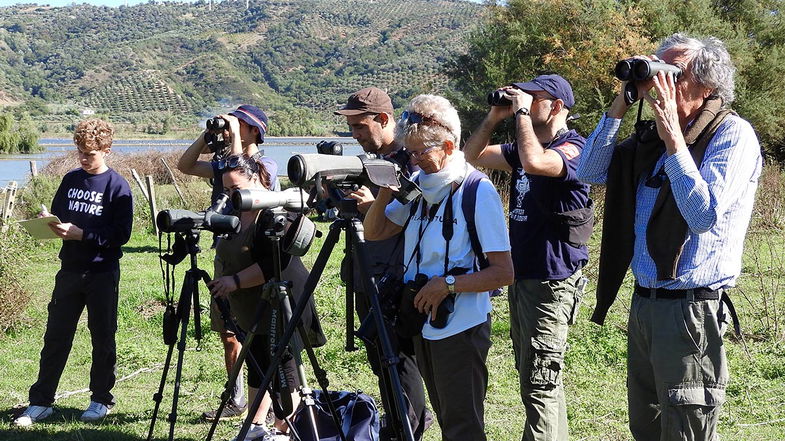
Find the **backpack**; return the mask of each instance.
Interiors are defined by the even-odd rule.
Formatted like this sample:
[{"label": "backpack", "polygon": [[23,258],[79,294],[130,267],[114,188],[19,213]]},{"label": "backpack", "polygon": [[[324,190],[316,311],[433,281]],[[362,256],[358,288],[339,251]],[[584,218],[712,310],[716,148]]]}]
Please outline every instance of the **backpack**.
[{"label": "backpack", "polygon": [[[374,400],[368,395],[360,391],[355,392],[343,391],[329,391],[329,397],[341,418],[342,424],[341,430],[345,436],[347,441],[379,441],[379,433],[380,427],[379,414]],[[315,419],[319,436],[318,440],[314,440],[310,419],[307,413],[307,407],[301,404],[293,418],[293,426],[302,441],[339,441],[340,437],[329,410],[327,403],[327,398],[321,390],[313,390]]]}]

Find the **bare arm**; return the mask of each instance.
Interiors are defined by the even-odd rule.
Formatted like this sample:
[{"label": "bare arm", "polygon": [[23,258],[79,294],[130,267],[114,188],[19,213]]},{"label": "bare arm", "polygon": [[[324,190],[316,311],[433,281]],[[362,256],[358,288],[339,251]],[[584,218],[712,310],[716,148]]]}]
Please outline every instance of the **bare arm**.
[{"label": "bare arm", "polygon": [[204,133],[202,133],[188,148],[179,159],[177,165],[178,170],[186,174],[208,178],[213,178],[214,174],[213,169],[209,161],[202,161],[198,159],[201,154],[209,151],[204,140]]},{"label": "bare arm", "polygon": [[238,287],[234,275],[227,275],[214,279],[208,283],[211,295],[215,296],[226,297],[231,293],[241,288],[247,288],[257,286],[265,283],[265,278],[261,269],[256,262],[250,266],[242,270],[235,274],[240,282]]},{"label": "bare arm", "polygon": [[381,188],[376,198],[371,205],[366,214],[363,223],[364,235],[366,240],[372,240],[376,241],[390,238],[402,231],[402,227],[396,224],[387,218],[385,214],[385,208],[392,199],[392,190],[385,188]]},{"label": "bare arm", "polygon": [[497,125],[511,113],[511,108],[503,106],[493,106],[488,114],[477,129],[473,133],[464,145],[463,150],[466,160],[474,166],[500,170],[511,171],[511,168],[504,157],[500,145],[489,145],[490,137]]},{"label": "bare arm", "polygon": [[[515,113],[516,125],[516,137],[519,157],[524,171],[528,174],[551,177],[564,177],[567,171],[564,161],[559,154],[543,147],[535,133],[530,115]],[[516,89],[511,89],[506,92],[511,96],[512,108],[516,110],[522,108],[530,110],[533,99],[532,95]]]},{"label": "bare arm", "polygon": [[[479,272],[455,276],[455,292],[484,292],[512,284],[514,277],[513,265],[510,251],[486,253],[490,265]],[[430,279],[428,283],[419,291],[414,300],[414,305],[419,311],[424,313],[430,311],[434,319],[439,304],[449,293],[444,277],[438,276]]]}]

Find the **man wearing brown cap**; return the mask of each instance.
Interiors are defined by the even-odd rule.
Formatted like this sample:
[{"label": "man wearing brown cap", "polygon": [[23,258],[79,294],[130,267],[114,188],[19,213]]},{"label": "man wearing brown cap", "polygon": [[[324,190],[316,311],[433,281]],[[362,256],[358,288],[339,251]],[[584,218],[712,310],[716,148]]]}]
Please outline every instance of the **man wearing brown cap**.
[{"label": "man wearing brown cap", "polygon": [[[409,158],[403,147],[395,142],[395,127],[394,110],[390,97],[383,91],[374,87],[368,87],[360,90],[349,96],[346,104],[333,113],[340,115],[344,115],[352,132],[352,137],[357,140],[365,152],[377,154],[398,164],[405,173],[409,173]],[[403,390],[410,404],[409,417],[416,440],[422,439],[422,434],[432,421],[431,413],[426,411],[423,384],[415,359],[413,345],[411,339],[403,339],[390,329],[388,333],[394,350],[399,358],[397,366]],[[370,262],[371,275],[377,280],[384,274],[394,275],[400,278],[403,274],[403,244],[397,236],[386,240],[366,242],[366,255]],[[347,196],[358,201],[358,210],[364,214],[374,200],[379,187],[369,188],[364,186]],[[380,392],[385,387],[381,379],[381,366],[380,355],[374,346],[366,345],[368,360],[379,380]],[[369,315],[370,304],[366,293],[356,292],[356,307],[359,319],[363,321]],[[359,269],[355,266],[355,288],[362,287]],[[382,439],[386,439],[383,434],[395,431],[387,432],[382,428]]]}]

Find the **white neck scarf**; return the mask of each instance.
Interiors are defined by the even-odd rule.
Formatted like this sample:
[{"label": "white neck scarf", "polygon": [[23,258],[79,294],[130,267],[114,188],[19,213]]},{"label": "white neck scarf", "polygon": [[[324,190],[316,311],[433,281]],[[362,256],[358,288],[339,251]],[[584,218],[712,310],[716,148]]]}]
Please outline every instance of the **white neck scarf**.
[{"label": "white neck scarf", "polygon": [[453,182],[459,181],[465,176],[467,167],[466,161],[463,152],[456,149],[454,150],[447,163],[440,171],[429,174],[421,172],[418,179],[418,184],[422,191],[423,196],[430,205],[441,202],[449,193]]}]

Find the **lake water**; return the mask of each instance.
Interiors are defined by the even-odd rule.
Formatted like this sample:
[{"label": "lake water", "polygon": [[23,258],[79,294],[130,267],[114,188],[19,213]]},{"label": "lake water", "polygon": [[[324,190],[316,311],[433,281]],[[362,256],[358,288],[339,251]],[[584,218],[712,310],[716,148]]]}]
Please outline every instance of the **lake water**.
[{"label": "lake water", "polygon": [[[21,187],[30,178],[30,161],[36,161],[39,172],[51,160],[75,148],[71,139],[45,138],[39,140],[39,144],[46,148],[45,152],[22,155],[0,155],[0,187],[4,187],[11,181],[16,181]],[[357,155],[362,153],[362,149],[354,139],[346,137],[336,138],[310,137],[265,137],[265,142],[261,147],[266,155],[275,160],[279,167],[279,174],[285,174],[288,161],[292,155],[303,153],[317,153],[316,145],[320,140],[338,141],[344,145],[344,155]],[[194,140],[162,140],[148,139],[146,140],[115,140],[111,151],[120,153],[141,152],[148,150],[165,150],[174,149],[184,151]],[[79,165],[75,163],[74,168]]]}]

